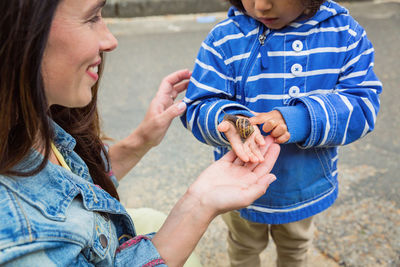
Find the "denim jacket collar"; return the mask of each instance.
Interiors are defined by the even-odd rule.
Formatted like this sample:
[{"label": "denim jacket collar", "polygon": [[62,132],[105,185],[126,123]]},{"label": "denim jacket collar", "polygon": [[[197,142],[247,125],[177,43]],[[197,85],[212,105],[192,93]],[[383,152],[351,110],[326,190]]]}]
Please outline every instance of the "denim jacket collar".
[{"label": "denim jacket collar", "polygon": [[[87,210],[93,210],[122,214],[126,212],[122,205],[105,191],[93,184],[86,165],[83,161],[73,150],[76,143],[75,139],[55,123],[53,123],[55,135],[54,143],[64,157],[67,163],[71,168],[72,172],[60,166],[48,162],[45,168],[36,175],[28,177],[10,177],[0,176],[0,182],[10,189],[13,192],[33,206],[40,210],[42,214],[52,220],[63,221],[66,219],[65,213],[74,198],[79,194],[81,195],[83,204]],[[18,165],[22,165],[30,161],[40,162],[44,157],[33,149],[30,154]]]},{"label": "denim jacket collar", "polygon": [[76,145],[76,140],[69,134],[56,123],[54,121],[50,121],[54,131],[54,142],[57,148],[62,151],[65,152],[72,152]]}]

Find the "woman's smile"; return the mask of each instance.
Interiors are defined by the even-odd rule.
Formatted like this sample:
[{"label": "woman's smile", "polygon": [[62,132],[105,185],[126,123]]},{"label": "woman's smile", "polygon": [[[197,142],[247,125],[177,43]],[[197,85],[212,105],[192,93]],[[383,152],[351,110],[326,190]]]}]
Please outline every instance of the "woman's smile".
[{"label": "woman's smile", "polygon": [[93,77],[93,80],[97,82],[97,81],[99,78],[98,69],[100,68],[98,67],[101,63],[101,60],[99,60],[99,61],[89,66],[89,67],[86,72],[92,79]]}]

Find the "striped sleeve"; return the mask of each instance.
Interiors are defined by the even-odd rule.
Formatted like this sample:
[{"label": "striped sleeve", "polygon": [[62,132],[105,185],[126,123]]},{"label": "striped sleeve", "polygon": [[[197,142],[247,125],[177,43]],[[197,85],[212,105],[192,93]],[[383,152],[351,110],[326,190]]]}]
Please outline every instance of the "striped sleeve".
[{"label": "striped sleeve", "polygon": [[181,118],[183,125],[194,134],[195,137],[202,142],[214,146],[229,146],[229,143],[224,135],[217,130],[217,126],[222,120],[225,113],[235,114],[239,114],[247,116],[252,116],[248,108],[236,102],[235,90],[236,84],[240,78],[234,77],[232,69],[219,46],[228,38],[235,38],[234,34],[225,36],[220,40],[214,40],[211,32],[201,46],[196,60],[192,76],[184,100],[187,105],[187,111]]},{"label": "striped sleeve", "polygon": [[299,98],[293,101],[292,105],[296,105],[300,103],[305,105],[308,111],[311,123],[311,130],[309,135],[305,142],[299,145],[306,147],[319,146],[328,146],[345,145],[363,137],[374,129],[376,119],[380,104],[379,95],[382,90],[382,84],[373,71],[374,63],[374,49],[363,28],[357,24],[349,41],[345,63],[340,70],[339,80],[330,94],[316,94]]}]

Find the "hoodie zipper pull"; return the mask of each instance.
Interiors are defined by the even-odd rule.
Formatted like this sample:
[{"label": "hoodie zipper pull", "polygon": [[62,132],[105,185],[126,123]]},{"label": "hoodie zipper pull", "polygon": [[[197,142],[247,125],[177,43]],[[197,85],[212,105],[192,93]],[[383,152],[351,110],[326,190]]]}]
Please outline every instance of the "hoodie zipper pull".
[{"label": "hoodie zipper pull", "polygon": [[261,45],[264,45],[264,43],[266,39],[265,33],[264,33],[260,35],[258,39]]},{"label": "hoodie zipper pull", "polygon": [[258,39],[261,46],[260,49],[261,57],[261,61],[263,68],[267,69],[268,67],[268,53],[266,45],[265,47],[264,45],[267,38],[266,36],[269,32],[270,31],[265,31],[260,35],[259,35]]}]

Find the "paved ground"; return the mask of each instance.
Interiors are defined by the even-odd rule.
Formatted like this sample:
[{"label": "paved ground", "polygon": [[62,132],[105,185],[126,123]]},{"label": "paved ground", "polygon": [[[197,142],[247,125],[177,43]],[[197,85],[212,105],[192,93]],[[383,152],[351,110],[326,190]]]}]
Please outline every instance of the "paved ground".
[{"label": "paved ground", "polygon": [[[194,0],[108,0],[106,5],[103,11],[103,15],[110,17],[115,17],[124,18],[150,16],[172,14],[188,14],[193,13],[216,12],[226,11],[229,6],[228,1],[222,0],[200,0],[202,1]],[[364,1],[366,0],[346,0],[349,2],[357,2]]]},{"label": "paved ground", "polygon": [[202,1],[194,0],[108,0],[104,10],[103,11],[103,15],[110,17],[138,17],[171,14],[187,14],[191,13],[214,12],[223,11],[227,10],[228,6],[227,2],[223,0],[200,0]]},{"label": "paved ground", "polygon": [[[341,149],[339,164],[340,195],[338,201],[327,211],[317,216],[316,222],[317,230],[313,249],[310,255],[312,259],[312,266],[400,266],[400,137],[400,107],[398,103],[400,99],[400,2],[380,3],[365,3],[345,3],[353,15],[365,28],[376,49],[376,72],[383,82],[384,90],[381,99],[381,110],[378,117],[375,131],[363,139]],[[154,94],[162,77],[179,68],[191,68],[199,46],[213,24],[225,16],[221,12],[195,15],[152,17],[137,19],[109,19],[110,27],[119,40],[120,45],[118,49],[107,57],[107,65],[100,98],[100,106],[104,121],[104,128],[109,135],[117,139],[126,136],[143,118],[146,107]],[[195,140],[176,119],[161,145],[149,152],[139,165],[121,182],[119,190],[123,203],[130,208],[146,206],[161,210],[167,213],[193,180],[212,160],[211,149]],[[226,229],[222,221],[218,217],[212,224],[196,250],[204,265],[211,267],[228,266],[227,262],[225,237]],[[266,266],[271,266],[275,256],[272,246],[262,255]],[[199,23],[205,20],[212,21],[211,23]]]}]

